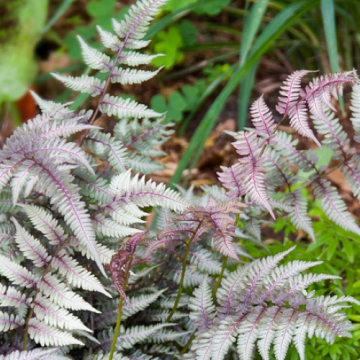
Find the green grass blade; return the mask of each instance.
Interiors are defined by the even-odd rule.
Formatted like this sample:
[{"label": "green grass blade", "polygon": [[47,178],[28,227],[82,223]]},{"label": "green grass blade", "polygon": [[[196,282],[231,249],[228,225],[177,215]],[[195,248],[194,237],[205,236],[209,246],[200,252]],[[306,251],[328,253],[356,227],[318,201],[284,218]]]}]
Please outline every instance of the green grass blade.
[{"label": "green grass blade", "polygon": [[332,73],[333,72],[338,72],[339,70],[338,55],[338,51],[336,31],[335,15],[334,0],[321,0],[321,10],[325,35],[330,63]]},{"label": "green grass blade", "polygon": [[[335,11],[334,0],[321,0],[321,10],[325,35],[327,46],[328,54],[330,62],[331,70],[334,73],[339,71],[338,52],[337,37],[335,17]],[[342,97],[339,97],[339,102],[343,116],[345,111],[344,108],[344,102]]]},{"label": "green grass blade", "polygon": [[258,60],[249,70],[241,81],[240,84],[238,100],[238,129],[243,130],[246,125],[246,122],[249,105],[251,93],[254,85],[255,80],[255,76],[258,65]]},{"label": "green grass blade", "polygon": [[42,30],[41,33],[42,34],[46,33],[56,22],[64,13],[69,7],[73,2],[75,0],[64,0],[60,6],[58,8],[56,12],[53,16],[45,26]]},{"label": "green grass blade", "polygon": [[251,7],[250,14],[246,18],[243,31],[240,49],[240,66],[243,66],[245,62],[250,49],[253,42],[256,34],[261,24],[263,16],[267,8],[269,0],[259,0]]},{"label": "green grass blade", "polygon": [[247,71],[253,66],[268,49],[276,38],[287,29],[292,23],[306,12],[317,5],[319,1],[311,1],[304,0],[292,3],[277,15],[266,27],[256,41],[248,59],[243,66],[238,68],[214,102],[205,115],[201,123],[195,132],[185,152],[184,153],[175,173],[170,182],[173,184],[179,183],[183,172],[190,163],[190,170],[199,158],[206,140],[215,125],[216,120],[229,96],[234,90]]},{"label": "green grass blade", "polygon": [[[250,12],[245,21],[241,42],[240,51],[240,60],[239,67],[243,66],[246,61],[247,56],[254,41],[256,33],[257,33],[262,22],[263,16],[267,8],[269,0],[260,0],[253,5],[252,6]],[[248,106],[251,93],[253,87],[257,64],[254,64],[241,82],[238,97],[238,129],[241,130],[245,127]]]}]

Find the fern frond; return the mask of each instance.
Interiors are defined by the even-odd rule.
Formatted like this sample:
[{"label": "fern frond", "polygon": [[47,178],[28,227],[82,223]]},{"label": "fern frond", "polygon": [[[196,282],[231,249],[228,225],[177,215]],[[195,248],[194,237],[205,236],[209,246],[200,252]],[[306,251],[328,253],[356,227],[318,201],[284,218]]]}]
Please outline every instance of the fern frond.
[{"label": "fern frond", "polygon": [[97,78],[91,76],[85,75],[80,76],[82,77],[63,76],[55,73],[51,73],[51,75],[61,82],[67,87],[73,90],[82,92],[83,93],[87,93],[94,97],[102,93],[104,89],[105,82]]},{"label": "fern frond", "polygon": [[144,174],[151,174],[163,169],[167,168],[165,166],[155,161],[150,160],[147,156],[138,155],[134,154],[128,160],[128,164],[131,169],[135,172],[141,173]]},{"label": "fern frond", "polygon": [[320,148],[322,143],[319,142],[310,128],[307,119],[308,115],[307,114],[306,100],[302,100],[290,105],[288,111],[290,121],[290,125],[301,135],[308,138],[312,139]]},{"label": "fern frond", "polygon": [[198,269],[206,273],[211,275],[220,274],[221,270],[221,263],[216,259],[214,257],[213,253],[200,246],[190,248],[190,260],[189,258],[190,263],[196,265]]},{"label": "fern frond", "polygon": [[37,295],[36,299],[34,302],[34,313],[39,321],[44,321],[47,325],[60,328],[60,329],[71,330],[77,329],[86,331],[91,332],[91,330],[82,323],[81,320],[70,313],[66,310],[62,308],[40,295]]},{"label": "fern frond", "polygon": [[[128,349],[132,348],[136,344],[145,340],[151,335],[165,328],[170,327],[175,325],[171,323],[166,324],[159,324],[147,326],[135,326],[125,329],[122,325],[120,328],[120,335],[118,336],[116,346],[117,350]],[[100,340],[100,347],[104,349],[108,348],[111,344],[112,340],[112,331],[109,333],[105,332],[102,335],[103,340]]]},{"label": "fern frond", "polygon": [[59,113],[63,116],[68,116],[70,115],[74,112],[67,107],[67,106],[71,104],[71,103],[64,104],[46,100],[42,99],[39,95],[34,92],[30,90],[30,92],[32,96],[43,113],[54,113],[59,114]]},{"label": "fern frond", "polygon": [[211,289],[208,282],[206,277],[199,287],[194,291],[193,296],[190,300],[189,307],[191,309],[190,318],[196,328],[201,330],[202,332],[208,330],[211,326],[214,319],[216,315],[215,307],[213,302]]},{"label": "fern frond", "polygon": [[338,194],[335,188],[329,184],[331,183],[324,179],[316,179],[313,184],[314,192],[316,199],[321,201],[322,208],[327,216],[338,225],[342,227],[346,230],[350,230],[356,234],[360,235],[360,228],[356,224],[354,220],[348,211],[345,204]]},{"label": "fern frond", "polygon": [[144,105],[140,104],[133,100],[129,99],[124,99],[106,94],[103,100],[100,104],[99,108],[102,113],[106,113],[109,117],[110,116],[114,115],[120,118],[127,117],[136,117],[140,118],[149,117],[159,117],[163,115],[150,109],[149,109]]},{"label": "fern frond", "polygon": [[64,276],[71,285],[80,288],[91,291],[96,291],[100,292],[109,297],[112,296],[105,290],[103,286],[97,278],[87,270],[80,265],[77,261],[66,254],[64,250],[61,250],[57,256],[53,258],[51,262],[51,266]]},{"label": "fern frond", "polygon": [[64,230],[58,223],[52,215],[52,214],[48,212],[44,209],[38,206],[30,205],[26,205],[22,204],[21,206],[25,211],[30,220],[36,229],[45,235],[45,237],[49,240],[49,244],[56,245],[62,244],[65,240],[65,235]]},{"label": "fern frond", "polygon": [[[264,159],[259,156],[263,145],[265,144],[264,141],[259,142],[255,132],[245,133],[244,131],[237,134],[236,140],[233,144],[237,152],[242,158],[238,159],[242,166],[232,167],[232,171],[228,170],[223,174],[218,177],[225,187],[227,187],[235,182],[236,185],[242,183],[243,190],[239,189],[240,185],[234,187],[238,189],[238,193],[246,193],[251,199],[255,203],[266,208],[274,219],[275,216],[272,210],[266,190],[264,170]],[[231,186],[230,189],[234,189]]]},{"label": "fern frond", "polygon": [[73,182],[73,176],[69,174],[64,174],[59,171],[55,165],[47,161],[47,164],[38,164],[42,171],[40,180],[37,185],[37,189],[49,196],[51,203],[55,205],[63,216],[65,220],[79,240],[81,242],[87,247],[92,254],[99,269],[105,274],[104,270],[95,247],[96,244],[94,231],[91,222],[90,217],[85,208],[85,204],[79,200],[79,189]]},{"label": "fern frond", "polygon": [[29,271],[24,267],[20,265],[6,257],[0,254],[0,274],[8,278],[13,284],[28,288],[36,288],[38,279]]},{"label": "fern frond", "polygon": [[5,356],[6,355],[0,355],[0,360],[69,360],[69,357],[68,357],[64,355],[60,355],[57,348],[48,348],[40,349],[42,348],[37,348],[32,350],[26,351],[20,351],[16,350]]},{"label": "fern frond", "polygon": [[1,284],[0,285],[0,306],[5,307],[9,306],[10,307],[16,307],[18,308],[23,307],[27,307],[26,295],[15,288],[10,286],[7,287]]},{"label": "fern frond", "polygon": [[35,318],[31,318],[29,322],[28,332],[31,339],[38,343],[42,346],[60,346],[76,344],[79,345],[84,345],[82,342],[73,337],[70,333],[59,330],[51,326],[46,325],[45,323],[40,321]]},{"label": "fern frond", "polygon": [[346,321],[344,314],[338,313],[347,301],[359,303],[356,299],[344,297],[340,298],[323,296],[318,298],[312,298],[312,293],[307,293],[303,290],[313,282],[320,281],[327,278],[332,279],[337,277],[320,274],[311,274],[301,275],[300,272],[321,263],[315,262],[294,261],[283,266],[277,267],[277,263],[292,249],[271,257],[257,260],[224,277],[222,285],[217,294],[219,305],[211,326],[205,330],[199,330],[192,345],[191,350],[204,358],[209,359],[208,351],[212,351],[211,359],[223,360],[227,354],[231,345],[237,340],[237,352],[241,359],[248,360],[253,358],[256,342],[263,359],[269,360],[270,347],[273,343],[276,360],[284,360],[290,343],[294,342],[301,359],[304,359],[304,341],[307,334],[311,338],[314,334],[328,342],[332,342],[336,336],[349,336],[350,322]]},{"label": "fern frond", "polygon": [[[197,286],[203,282],[206,277],[206,275],[193,268],[187,268],[183,282],[183,286],[184,288],[189,287],[193,287]],[[173,279],[175,283],[180,284],[181,274],[181,269],[175,269]]]},{"label": "fern frond", "polygon": [[128,206],[130,204],[118,203],[110,203],[103,212],[103,214],[107,214],[114,220],[118,223],[122,225],[129,225],[137,223],[144,223],[145,221],[140,219],[143,217],[148,216],[148,213],[142,211],[138,209],[136,205]]},{"label": "fern frond", "polygon": [[36,239],[30,234],[17,222],[15,218],[11,219],[15,225],[16,229],[16,233],[15,240],[19,248],[26,258],[32,260],[33,264],[37,267],[46,267],[51,257],[50,256],[43,245],[42,245],[38,239]]},{"label": "fern frond", "polygon": [[291,135],[286,134],[285,132],[277,131],[276,136],[276,144],[273,145],[274,149],[283,156],[288,159],[288,161],[293,163],[304,171],[307,172],[314,170],[318,161],[318,157],[314,151],[310,150],[302,152],[297,150],[296,147],[298,140],[293,141]]},{"label": "fern frond", "polygon": [[352,116],[350,119],[352,123],[355,133],[355,140],[357,141],[359,140],[358,136],[360,132],[360,84],[358,79],[356,79],[356,83],[354,84],[352,89],[351,104],[350,108],[352,112]]},{"label": "fern frond", "polygon": [[79,168],[74,170],[75,182],[81,189],[81,194],[88,198],[93,199],[103,204],[111,203],[111,197],[110,199],[111,194],[107,190],[108,184],[107,180],[101,177],[92,176],[87,172],[81,171]]},{"label": "fern frond", "polygon": [[108,160],[111,165],[115,169],[120,172],[126,171],[128,167],[128,156],[126,150],[122,144],[109,134],[102,133],[99,131],[92,131],[89,135],[85,141],[85,146],[89,147],[95,154],[106,160]]},{"label": "fern frond", "polygon": [[306,198],[298,191],[293,191],[287,196],[285,196],[284,201],[290,201],[291,205],[290,219],[294,226],[306,232],[310,236],[313,241],[315,241],[315,237],[314,232],[312,225],[311,219],[307,215],[307,205]]},{"label": "fern frond", "polygon": [[2,332],[6,332],[17,328],[23,326],[24,322],[24,320],[14,315],[9,315],[8,313],[4,313],[0,310],[0,333]]},{"label": "fern frond", "polygon": [[127,47],[127,39],[131,39],[136,40],[142,39],[145,35],[148,28],[150,22],[157,13],[158,13],[159,9],[167,0],[140,0],[131,6],[126,17],[119,23],[113,20],[113,26],[115,31],[120,38],[125,38],[124,42]]},{"label": "fern frond", "polygon": [[242,164],[238,163],[228,168],[221,166],[221,172],[217,175],[224,188],[228,189],[228,196],[231,198],[239,198],[243,196],[246,192],[242,178],[243,169]]},{"label": "fern frond", "polygon": [[[84,360],[108,360],[110,355],[110,353],[106,353],[100,352],[96,354],[90,354],[85,357]],[[130,358],[118,352],[114,352],[113,355],[113,360],[131,360]]]},{"label": "fern frond", "polygon": [[[122,318],[124,320],[133,315],[147,308],[161,296],[166,290],[161,290],[157,292],[152,294],[142,294],[138,296],[129,297],[127,303],[123,305],[123,309]],[[112,325],[116,323],[117,314],[118,310],[118,299],[113,299],[115,300],[107,302],[106,306],[102,314],[97,317],[95,321],[97,328],[107,328]]]},{"label": "fern frond", "polygon": [[160,54],[148,55],[133,51],[122,51],[122,52],[118,60],[118,63],[123,64],[130,66],[134,66],[150,64],[151,61],[156,58],[162,56],[164,56],[164,54]]},{"label": "fern frond", "polygon": [[341,72],[337,73],[329,74],[325,76],[317,77],[303,90],[300,91],[300,95],[305,98],[307,102],[312,101],[316,98],[319,98],[324,104],[333,109],[332,105],[328,106],[330,102],[326,101],[329,98],[330,94],[337,99],[337,96],[342,94],[343,85],[348,82],[354,83],[355,79],[354,72],[352,71],[345,72]]},{"label": "fern frond", "polygon": [[276,126],[273,116],[263,98],[262,96],[253,103],[251,107],[250,112],[252,116],[252,122],[255,128],[258,135],[263,136],[270,137],[272,134]]},{"label": "fern frond", "polygon": [[[115,253],[111,248],[110,250],[107,246],[97,243],[95,243],[95,248],[99,257],[100,261],[104,264],[109,264],[111,259],[111,258]],[[74,237],[70,239],[70,244],[74,251],[77,251],[89,259],[94,260],[93,254],[89,250],[87,246]]]},{"label": "fern frond", "polygon": [[68,287],[53,275],[48,272],[37,285],[43,294],[48,297],[51,301],[60,306],[68,309],[75,310],[85,310],[95,312],[99,312],[88,303],[83,300],[83,298],[74,292],[68,289]]},{"label": "fern frond", "polygon": [[352,190],[354,196],[360,199],[360,171],[359,166],[355,165],[360,163],[360,154],[356,153],[355,153],[349,161],[343,163],[340,167],[341,172],[343,173],[347,182],[350,186]]},{"label": "fern frond", "polygon": [[123,85],[128,84],[138,84],[148,80],[152,78],[158,74],[158,72],[163,68],[161,67],[159,68],[155,71],[150,71],[131,69],[130,68],[126,69],[116,67],[112,72],[110,77],[112,83],[119,83]]},{"label": "fern frond", "polygon": [[139,178],[138,174],[131,178],[131,172],[128,171],[112,178],[109,189],[119,201],[129,201],[139,207],[154,206],[162,206],[179,212],[183,210],[187,207],[187,203],[182,199],[180,195],[173,190],[167,189],[163,183],[157,184],[149,179],[146,183],[145,181],[145,177]]},{"label": "fern frond", "polygon": [[96,230],[100,233],[106,236],[111,237],[115,237],[120,238],[136,234],[137,233],[141,232],[142,231],[134,228],[127,227],[115,221],[108,218],[106,218],[100,215],[98,215],[94,218],[94,220],[97,224],[98,225]]},{"label": "fern frond", "polygon": [[79,36],[77,36],[78,40],[79,40],[82,51],[83,60],[89,67],[93,69],[98,70],[101,72],[107,72],[111,71],[113,64],[113,63],[110,58],[110,57],[91,47],[87,45],[85,41]]},{"label": "fern frond", "polygon": [[287,77],[279,91],[280,95],[278,99],[278,103],[276,106],[276,110],[281,114],[287,114],[291,106],[298,100],[300,93],[301,85],[301,81],[303,77],[313,71],[302,70],[296,71]]}]

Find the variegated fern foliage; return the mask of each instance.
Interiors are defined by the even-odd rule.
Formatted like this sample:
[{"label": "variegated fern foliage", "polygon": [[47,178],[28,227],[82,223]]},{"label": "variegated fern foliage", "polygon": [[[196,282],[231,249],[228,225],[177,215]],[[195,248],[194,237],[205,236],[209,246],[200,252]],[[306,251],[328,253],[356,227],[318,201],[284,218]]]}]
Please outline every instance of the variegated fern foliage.
[{"label": "variegated fern foliage", "polygon": [[[360,232],[336,191],[324,177],[330,169],[317,168],[317,159],[313,151],[298,151],[290,135],[278,131],[273,116],[261,97],[251,108],[255,129],[237,134],[234,145],[241,157],[238,163],[219,174],[224,187],[205,187],[203,194],[194,195],[193,189],[174,191],[143,177],[163,167],[153,159],[164,154],[159,148],[172,132],[171,125],[164,122],[164,116],[134,101],[109,94],[109,83],[131,84],[144,82],[159,71],[136,70],[135,66],[149,64],[155,56],[136,51],[149,43],[143,39],[151,20],[165,0],[141,0],[132,6],[122,22],[113,21],[114,34],[98,28],[100,39],[105,48],[115,52],[114,57],[91,48],[79,38],[85,63],[94,71],[93,75],[77,77],[54,76],[70,88],[99,98],[96,110],[72,110],[68,104],[58,104],[35,97],[43,113],[14,132],[0,152],[0,359],[85,359],[89,360],[170,359],[253,359],[256,345],[262,358],[269,359],[272,344],[276,359],[283,360],[292,341],[303,360],[305,355],[305,337],[315,335],[331,342],[337,336],[350,336],[351,325],[340,310],[348,303],[359,303],[351,297],[314,296],[306,287],[316,282],[336,278],[330,275],[302,273],[320,262],[294,261],[284,265],[277,265],[289,251],[250,262],[250,257],[236,239],[261,240],[259,222],[267,210],[271,215],[287,213],[297,227],[314,236],[306,210],[306,203],[299,190],[300,179],[290,171],[290,163],[305,171],[313,171],[310,181],[329,218],[346,229]],[[277,110],[290,118],[290,125],[302,135],[331,148],[336,166],[343,171],[357,197],[360,180],[358,153],[352,148],[333,112],[332,98],[346,82],[356,82],[353,72],[318,78],[301,90],[301,78],[308,73],[302,70],[290,76],[283,86]],[[353,85],[353,124],[356,132],[360,131],[360,86]],[[95,125],[100,114],[116,117],[118,121],[110,134]],[[323,141],[317,140],[308,123],[308,109]],[[144,219],[155,206],[158,213],[149,230]],[[96,75],[107,72],[106,81],[101,81]],[[244,266],[239,265],[240,257],[248,263]]]}]

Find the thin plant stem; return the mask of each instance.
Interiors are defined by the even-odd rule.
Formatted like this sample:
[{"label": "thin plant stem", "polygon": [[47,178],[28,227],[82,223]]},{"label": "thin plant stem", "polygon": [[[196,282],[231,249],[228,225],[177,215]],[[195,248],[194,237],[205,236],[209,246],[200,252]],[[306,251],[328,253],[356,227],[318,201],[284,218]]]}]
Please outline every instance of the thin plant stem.
[{"label": "thin plant stem", "polygon": [[181,350],[179,353],[179,355],[183,355],[187,351],[190,346],[192,342],[195,338],[195,335],[198,330],[196,329],[193,333],[191,337],[190,337],[188,341],[185,345]]},{"label": "thin plant stem", "polygon": [[[109,358],[108,360],[112,360],[116,348],[116,344],[120,329],[122,314],[123,297],[120,295],[118,306],[118,313],[116,325],[112,342]],[[124,293],[126,292],[127,284],[129,276],[133,256],[130,256],[129,260],[126,267],[125,277],[123,285],[123,289]]]},{"label": "thin plant stem", "polygon": [[200,222],[197,227],[192,236],[189,240],[186,245],[185,253],[183,257],[182,265],[182,269],[179,287],[176,299],[173,307],[165,322],[166,323],[168,323],[171,319],[175,312],[179,303],[181,297],[185,275],[187,262],[187,258],[189,253],[192,242],[196,236],[200,227],[202,223],[203,222]]},{"label": "thin plant stem", "polygon": [[228,257],[226,256],[225,256],[222,263],[222,266],[220,274],[212,293],[212,295],[214,299],[216,298],[216,294],[219,287],[221,283],[226,266]]}]

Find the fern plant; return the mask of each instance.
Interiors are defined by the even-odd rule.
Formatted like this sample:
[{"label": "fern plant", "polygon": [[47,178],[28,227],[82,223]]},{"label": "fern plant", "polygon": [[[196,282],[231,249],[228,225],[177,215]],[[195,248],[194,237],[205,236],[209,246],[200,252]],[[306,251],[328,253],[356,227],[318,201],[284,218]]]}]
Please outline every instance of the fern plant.
[{"label": "fern plant", "polygon": [[[149,64],[155,56],[137,52],[149,43],[143,39],[151,20],[165,0],[138,0],[122,22],[113,21],[114,34],[97,27],[106,52],[96,51],[79,38],[85,63],[94,71],[92,75],[73,77],[54,76],[71,89],[99,97],[95,110],[72,110],[68,104],[59,104],[34,96],[43,113],[15,131],[0,150],[0,307],[1,359],[177,359],[225,359],[237,354],[243,359],[252,359],[256,342],[263,359],[268,359],[272,343],[276,359],[284,359],[292,341],[303,360],[305,337],[315,335],[330,342],[337,336],[350,336],[351,325],[341,310],[348,303],[360,303],[352,297],[315,296],[307,287],[318,281],[338,279],[332,275],[301,273],[320,262],[295,261],[279,266],[289,251],[254,261],[237,239],[261,243],[260,221],[268,211],[273,218],[280,213],[287,213],[294,225],[315,238],[299,186],[306,186],[288,166],[293,163],[304,171],[314,171],[309,180],[327,216],[345,229],[359,234],[359,229],[334,188],[325,180],[329,169],[318,168],[314,152],[297,150],[291,136],[280,132],[262,96],[251,108],[255,129],[237,134],[234,145],[241,157],[238,163],[222,172],[219,177],[224,187],[205,187],[202,194],[195,194],[192,188],[175,191],[153,181],[147,175],[161,168],[156,158],[164,154],[160,147],[172,133],[171,124],[164,123],[164,116],[139,103],[109,93],[110,83],[131,84],[140,83],[154,76],[159,71],[137,70],[135,66]],[[356,82],[354,72],[329,75],[315,79],[309,86],[301,89],[301,78],[309,72],[302,71],[292,74],[282,88],[277,110],[289,118],[294,130],[332,149],[336,168],[341,167],[358,197],[358,152],[352,149],[338,121],[333,114],[332,96],[347,82]],[[99,116],[116,117],[118,121],[111,133],[106,133],[96,125]],[[354,85],[353,95],[354,127],[359,132],[359,87]],[[307,121],[308,108],[322,140],[316,138]],[[150,208],[158,213],[149,230],[144,223]],[[106,81],[99,80],[99,73],[107,73]],[[107,50],[116,52],[112,58]]]}]

